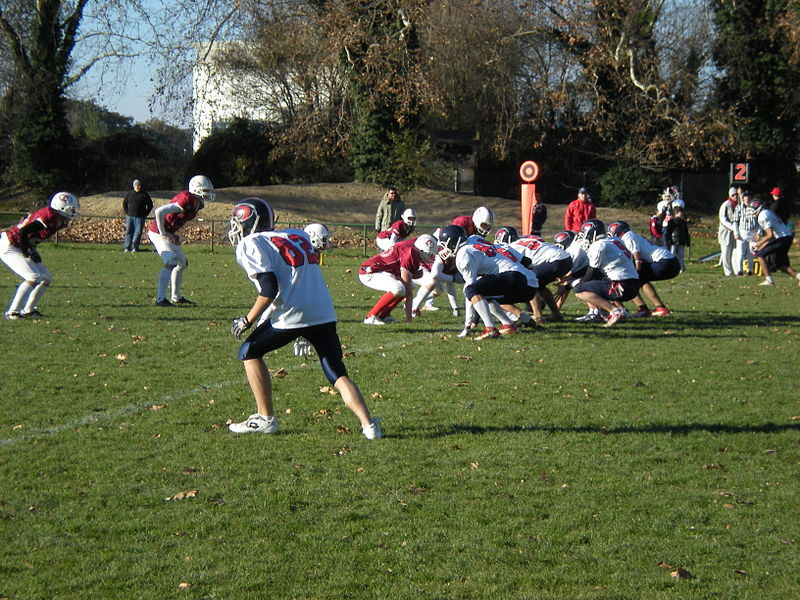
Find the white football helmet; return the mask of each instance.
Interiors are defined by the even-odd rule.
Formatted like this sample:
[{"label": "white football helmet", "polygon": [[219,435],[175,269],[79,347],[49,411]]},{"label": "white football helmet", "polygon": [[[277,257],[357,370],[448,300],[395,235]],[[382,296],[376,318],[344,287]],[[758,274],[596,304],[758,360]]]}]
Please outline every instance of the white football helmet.
[{"label": "white football helmet", "polygon": [[426,262],[432,260],[438,252],[438,240],[429,234],[423,234],[414,240],[414,246],[419,250],[421,259]]},{"label": "white football helmet", "polygon": [[68,192],[58,192],[51,198],[50,207],[61,215],[69,219],[72,219],[78,216],[80,207],[78,198],[74,195]]},{"label": "white football helmet", "polygon": [[304,230],[309,236],[313,247],[318,253],[331,247],[331,234],[329,230],[325,225],[318,223],[311,223],[304,228]]},{"label": "white football helmet", "polygon": [[188,189],[189,192],[199,197],[204,201],[213,201],[215,198],[215,193],[213,192],[214,186],[208,177],[201,175],[196,175],[189,180]]},{"label": "white football helmet", "polygon": [[402,221],[413,229],[417,220],[417,216],[416,211],[412,208],[406,208],[401,215]]},{"label": "white football helmet", "polygon": [[481,236],[485,237],[489,235],[493,227],[494,219],[494,214],[492,210],[486,207],[479,207],[474,212],[472,216],[472,221],[476,228],[476,230]]}]

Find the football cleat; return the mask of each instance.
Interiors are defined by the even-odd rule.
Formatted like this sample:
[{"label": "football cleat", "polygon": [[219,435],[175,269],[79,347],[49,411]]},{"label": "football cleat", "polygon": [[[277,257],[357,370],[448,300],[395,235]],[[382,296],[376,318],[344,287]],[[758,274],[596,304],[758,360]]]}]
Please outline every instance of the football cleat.
[{"label": "football cleat", "polygon": [[422,306],[421,306],[419,310],[424,311],[439,311],[440,309],[434,305],[432,304],[427,304],[427,303]]},{"label": "football cleat", "polygon": [[503,336],[517,334],[518,332],[516,325],[511,324],[504,324],[500,326],[499,331],[500,335]]},{"label": "football cleat", "polygon": [[365,318],[363,323],[369,325],[384,325],[387,323],[376,315],[372,315]]},{"label": "football cleat", "polygon": [[278,432],[278,423],[274,416],[264,417],[258,414],[253,414],[245,421],[238,423],[231,423],[228,428],[231,432],[240,434],[247,433],[252,433],[273,434]]},{"label": "football cleat", "polygon": [[671,312],[670,310],[663,306],[656,307],[652,314],[655,316],[663,317],[670,316]]},{"label": "football cleat", "polygon": [[5,319],[10,320],[19,320],[25,317],[19,312],[17,311],[9,311],[4,314]]},{"label": "football cleat", "polygon": [[45,316],[40,312],[36,309],[26,312],[19,313],[22,318],[44,318]]},{"label": "football cleat", "polygon": [[374,418],[372,423],[369,426],[362,428],[362,434],[367,440],[371,440],[383,438],[383,433],[379,425],[380,418]]},{"label": "football cleat", "polygon": [[615,308],[609,315],[605,325],[607,327],[612,327],[621,320],[627,317],[627,311],[622,308]]},{"label": "football cleat", "polygon": [[643,305],[638,307],[636,311],[630,314],[630,318],[639,318],[650,317],[652,314],[648,307]]},{"label": "football cleat", "polygon": [[165,298],[161,298],[163,299],[156,299],[154,303],[156,306],[163,307],[169,307],[173,306],[173,304]]},{"label": "football cleat", "polygon": [[774,285],[774,281],[773,281],[766,279],[757,285],[762,286],[770,286]]},{"label": "football cleat", "polygon": [[176,299],[174,298],[170,301],[174,304],[183,305],[195,305],[196,303],[185,298],[185,297],[182,296]]},{"label": "football cleat", "polygon": [[499,338],[501,335],[497,328],[493,327],[486,327],[483,332],[478,335],[473,339],[479,340]]},{"label": "football cleat", "polygon": [[601,323],[606,322],[602,315],[599,311],[590,311],[585,315],[575,318],[575,322],[590,323]]}]

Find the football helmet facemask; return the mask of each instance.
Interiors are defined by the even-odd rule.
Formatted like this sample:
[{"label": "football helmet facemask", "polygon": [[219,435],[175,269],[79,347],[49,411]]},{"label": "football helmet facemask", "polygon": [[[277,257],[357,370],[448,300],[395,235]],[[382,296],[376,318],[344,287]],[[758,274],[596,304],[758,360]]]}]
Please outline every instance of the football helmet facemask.
[{"label": "football helmet facemask", "polygon": [[608,227],[607,234],[610,237],[616,237],[620,238],[627,232],[631,231],[630,225],[625,221],[616,221],[611,223]]},{"label": "football helmet facemask", "polygon": [[412,208],[406,208],[401,215],[401,220],[413,230],[416,223],[417,217],[416,211]]},{"label": "football helmet facemask", "polygon": [[492,210],[486,207],[479,207],[474,212],[472,216],[472,221],[476,229],[477,233],[484,237],[488,236],[493,227],[494,221],[494,214]]},{"label": "football helmet facemask", "polygon": [[318,253],[331,247],[331,234],[329,230],[325,225],[318,223],[311,223],[304,228],[304,231],[309,235],[313,248]]},{"label": "football helmet facemask", "polygon": [[442,229],[439,235],[438,254],[442,260],[447,260],[455,256],[458,249],[466,242],[467,236],[464,228],[456,225],[448,225]]},{"label": "football helmet facemask", "polygon": [[494,240],[496,244],[499,243],[510,244],[517,240],[520,237],[516,228],[512,226],[506,226],[499,228],[496,232]]},{"label": "football helmet facemask", "polygon": [[231,245],[235,246],[245,237],[253,233],[261,231],[273,231],[275,223],[275,216],[272,208],[265,199],[254,197],[244,199],[234,206],[230,220],[230,227],[228,237]]},{"label": "football helmet facemask", "polygon": [[68,192],[58,192],[50,199],[50,207],[59,214],[69,219],[72,219],[78,216],[80,207],[78,198],[74,195]]},{"label": "football helmet facemask", "polygon": [[590,219],[582,224],[580,229],[577,235],[577,239],[580,240],[581,245],[585,251],[595,240],[600,239],[606,236],[606,228],[604,222],[598,219]]},{"label": "football helmet facemask", "polygon": [[188,191],[194,195],[200,197],[203,202],[208,201],[213,201],[216,195],[213,191],[214,187],[212,183],[208,177],[201,175],[196,175],[189,180]]}]

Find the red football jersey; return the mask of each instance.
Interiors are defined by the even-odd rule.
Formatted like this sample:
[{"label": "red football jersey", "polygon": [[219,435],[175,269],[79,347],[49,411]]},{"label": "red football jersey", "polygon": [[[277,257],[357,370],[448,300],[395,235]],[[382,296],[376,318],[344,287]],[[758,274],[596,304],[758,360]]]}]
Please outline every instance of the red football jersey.
[{"label": "red football jersey", "polygon": [[410,226],[403,221],[399,220],[391,224],[391,225],[388,229],[378,233],[377,238],[382,239],[389,239],[393,234],[396,235],[398,241],[406,239],[411,232]]},{"label": "red football jersey", "polygon": [[418,277],[421,273],[421,269],[422,263],[419,251],[414,245],[414,240],[406,240],[398,243],[388,250],[372,257],[363,262],[359,270],[359,274],[364,274],[378,272],[387,272],[392,274],[399,278],[401,274],[401,269],[405,269],[411,272],[413,277]]},{"label": "red football jersey", "polygon": [[44,225],[44,229],[35,232],[29,237],[29,241],[34,244],[47,239],[68,225],[69,220],[48,206],[46,206],[28,215],[16,225],[7,230],[7,235],[11,244],[19,247],[20,237],[20,229],[29,224],[35,221],[39,221]]},{"label": "red football jersey", "polygon": [[463,216],[458,216],[453,219],[451,224],[460,226],[465,229],[468,237],[476,233],[476,229],[472,219],[472,215],[461,215]]},{"label": "red football jersey", "polygon": [[[168,213],[164,218],[164,225],[165,233],[174,234],[187,223],[196,217],[199,211],[202,207],[202,203],[201,199],[188,191],[182,191],[172,198],[171,203],[176,203],[182,208],[182,212],[174,213]],[[149,230],[158,233],[158,224],[154,218],[149,227]]]}]

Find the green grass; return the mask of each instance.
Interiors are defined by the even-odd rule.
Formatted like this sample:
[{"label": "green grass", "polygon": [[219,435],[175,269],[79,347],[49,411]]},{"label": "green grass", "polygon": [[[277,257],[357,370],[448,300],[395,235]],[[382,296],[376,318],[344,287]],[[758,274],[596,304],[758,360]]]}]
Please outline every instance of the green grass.
[{"label": "green grass", "polygon": [[[224,425],[252,413],[253,403],[228,327],[251,303],[254,291],[227,248],[216,254],[191,246],[184,291],[198,306],[159,310],[151,305],[159,263],[155,254],[124,254],[115,246],[47,244],[41,252],[56,281],[40,305],[45,321],[2,322],[0,427],[0,599],[134,598],[461,599],[795,598],[800,580],[798,497],[800,490],[800,416],[796,388],[800,287],[782,273],[769,290],[752,278],[723,279],[717,269],[694,264],[680,278],[657,286],[675,316],[627,322],[612,329],[566,322],[515,337],[478,343],[454,337],[461,324],[446,311],[424,314],[413,323],[369,328],[360,323],[378,294],[357,283],[358,254],[334,251],[323,267],[336,304],[348,368],[389,437],[372,443],[361,439],[356,419],[329,393],[318,365],[282,349],[267,357],[269,368],[287,371],[274,385],[282,432],[276,436],[233,436]],[[0,272],[0,294],[6,303],[18,281],[9,271]],[[696,578],[677,580],[669,574],[680,566]],[[585,312],[572,297],[566,309],[571,317]],[[197,490],[184,499],[165,499]]]}]

